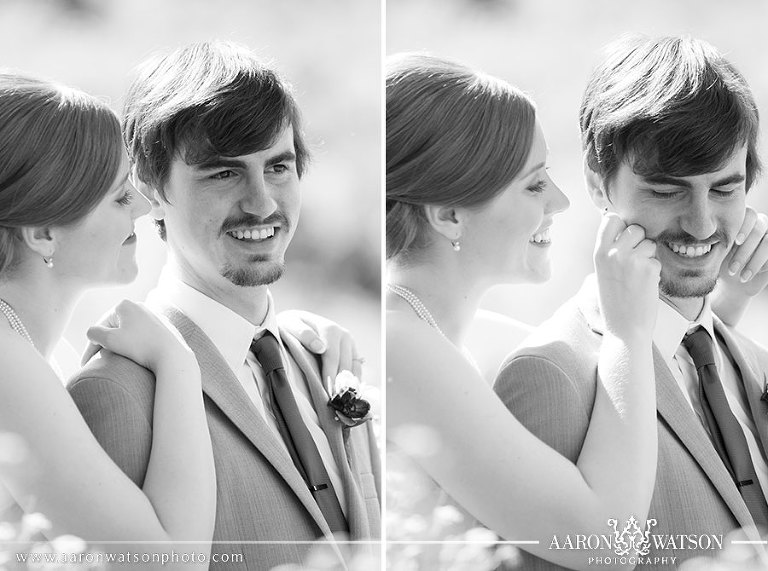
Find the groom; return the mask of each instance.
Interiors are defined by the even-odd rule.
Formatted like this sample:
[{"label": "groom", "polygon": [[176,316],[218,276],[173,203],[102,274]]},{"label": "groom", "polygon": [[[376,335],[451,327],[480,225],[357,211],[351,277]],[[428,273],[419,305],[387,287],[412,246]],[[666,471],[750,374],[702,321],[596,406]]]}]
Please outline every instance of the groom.
[{"label": "groom", "polygon": [[[745,217],[745,195],[761,168],[756,150],[758,119],[753,96],[741,75],[711,45],[689,38],[631,39],[618,43],[590,79],[581,105],[581,124],[588,188],[595,205],[618,213],[627,224],[639,224],[657,244],[657,257],[662,265],[657,323],[653,339],[658,418],[658,472],[648,520],[657,520],[650,533],[664,538],[686,536],[686,541],[651,543],[648,558],[657,563],[642,567],[668,569],[673,557],[675,566],[687,558],[715,553],[693,549],[689,539],[724,535],[737,527],[768,524],[768,463],[768,405],[761,398],[768,379],[768,352],[727,327],[711,312],[710,299],[720,268]],[[536,331],[535,337],[507,359],[496,379],[495,389],[510,411],[541,439],[575,462],[584,442],[595,397],[597,363],[603,328],[594,281],[589,278],[579,293]],[[560,569],[544,561],[528,556],[525,569]],[[593,531],[597,535],[612,535],[607,527]],[[617,557],[609,548],[605,557]]]},{"label": "groom", "polygon": [[[283,273],[284,255],[296,229],[300,207],[299,181],[309,161],[295,100],[283,80],[243,48],[227,43],[203,43],[185,47],[142,67],[126,98],[124,135],[141,192],[151,200],[158,229],[170,252],[159,285],[149,296],[149,306],[168,318],[184,337],[199,361],[217,476],[217,507],[214,542],[212,550],[211,568],[271,569],[277,565],[302,563],[311,542],[335,533],[355,541],[379,537],[379,463],[370,423],[348,429],[334,418],[314,357],[277,326],[275,304],[267,287]],[[111,354],[93,360],[68,386],[72,396],[101,445],[138,486],[144,481],[152,440],[154,379],[151,373],[130,361]],[[289,397],[269,389],[277,374],[287,375]],[[320,485],[303,473],[318,469],[327,475]],[[237,553],[244,555],[240,565],[231,563]],[[307,454],[312,455],[313,468],[306,467]]]}]

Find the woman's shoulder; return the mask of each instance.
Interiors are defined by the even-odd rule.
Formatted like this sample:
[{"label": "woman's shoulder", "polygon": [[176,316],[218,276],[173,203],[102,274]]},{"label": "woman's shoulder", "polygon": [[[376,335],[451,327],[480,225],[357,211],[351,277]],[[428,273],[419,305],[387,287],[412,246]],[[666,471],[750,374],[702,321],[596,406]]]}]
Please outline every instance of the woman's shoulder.
[{"label": "woman's shoulder", "polygon": [[504,359],[518,347],[522,342],[533,331],[532,327],[502,314],[487,310],[478,310],[469,332],[466,345],[468,349],[474,357],[486,381],[492,383]]},{"label": "woman's shoulder", "polygon": [[431,326],[411,312],[395,310],[387,311],[386,322],[387,356],[389,361],[400,361],[404,358],[415,360],[420,363],[424,361],[430,362],[440,358],[459,359],[464,360],[459,350],[438,330]]},{"label": "woman's shoulder", "polygon": [[37,403],[46,402],[56,393],[65,394],[62,380],[58,377],[52,368],[30,343],[14,331],[0,329],[0,404],[4,411],[12,416],[25,411],[33,410]]},{"label": "woman's shoulder", "polygon": [[53,372],[46,364],[42,357],[27,340],[23,338],[9,327],[0,326],[0,371],[2,371],[0,378],[7,380],[9,376],[18,375],[25,375],[34,370],[46,367],[52,376]]},{"label": "woman's shoulder", "polygon": [[423,411],[423,403],[430,402],[430,414],[440,414],[444,410],[451,409],[456,400],[460,401],[464,393],[472,387],[485,384],[477,370],[462,352],[436,330],[417,318],[406,316],[388,316],[387,327],[387,360],[388,398],[390,418],[409,418],[406,410],[418,415],[428,414]]}]

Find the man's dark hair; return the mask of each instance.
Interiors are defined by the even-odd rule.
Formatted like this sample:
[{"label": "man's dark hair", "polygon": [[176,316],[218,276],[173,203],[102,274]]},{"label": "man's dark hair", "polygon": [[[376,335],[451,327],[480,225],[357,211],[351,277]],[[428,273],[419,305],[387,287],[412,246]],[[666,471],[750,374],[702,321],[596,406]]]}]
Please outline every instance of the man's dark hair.
[{"label": "man's dark hair", "polygon": [[[172,160],[177,156],[190,165],[199,164],[218,156],[237,156],[249,154],[269,148],[288,125],[292,126],[298,177],[302,176],[309,159],[309,153],[303,138],[300,114],[289,85],[272,70],[267,68],[247,48],[228,42],[201,42],[179,49],[165,56],[151,59],[142,65],[126,96],[123,123],[123,134],[129,156],[139,179],[153,188],[166,200],[165,188]],[[164,238],[164,221],[158,221],[160,232]]]},{"label": "man's dark hair", "polygon": [[711,44],[688,37],[668,37],[653,39],[632,35],[607,46],[608,57],[592,74],[583,97],[580,113],[582,144],[588,166],[607,183],[625,160],[635,173],[645,176],[656,173],[680,177],[713,172],[722,167],[740,145],[747,145],[746,186],[748,190],[762,169],[757,149],[759,126],[758,111],[750,89],[741,74]]}]

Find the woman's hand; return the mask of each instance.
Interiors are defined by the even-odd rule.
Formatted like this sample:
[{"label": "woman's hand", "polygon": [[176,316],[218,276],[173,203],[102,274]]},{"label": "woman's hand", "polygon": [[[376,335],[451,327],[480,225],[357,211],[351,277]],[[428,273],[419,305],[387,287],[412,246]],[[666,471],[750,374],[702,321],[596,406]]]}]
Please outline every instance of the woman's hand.
[{"label": "woman's hand", "polygon": [[656,244],[646,238],[644,229],[637,225],[627,226],[616,213],[606,213],[601,223],[594,253],[594,260],[597,276],[601,309],[607,330],[624,339],[651,339],[656,320],[661,263],[655,258]]},{"label": "woman's hand", "polygon": [[278,316],[279,325],[299,339],[303,346],[310,351],[316,354],[322,355],[322,380],[327,383],[330,377],[331,388],[336,375],[343,370],[350,370],[356,377],[361,378],[364,359],[359,356],[353,339],[349,331],[332,321],[307,311],[296,310],[282,311]]},{"label": "woman's hand", "polygon": [[174,364],[180,361],[194,360],[194,356],[179,333],[167,320],[154,314],[142,304],[123,300],[97,324],[91,327],[87,332],[90,343],[83,356],[83,364],[103,347],[115,353],[122,355],[155,372],[164,364]]},{"label": "woman's hand", "polygon": [[744,221],[738,233],[734,244],[722,264],[717,288],[713,296],[712,305],[716,314],[727,324],[734,325],[739,321],[751,299],[768,285],[768,216],[762,213],[758,214],[753,208],[747,207]]}]

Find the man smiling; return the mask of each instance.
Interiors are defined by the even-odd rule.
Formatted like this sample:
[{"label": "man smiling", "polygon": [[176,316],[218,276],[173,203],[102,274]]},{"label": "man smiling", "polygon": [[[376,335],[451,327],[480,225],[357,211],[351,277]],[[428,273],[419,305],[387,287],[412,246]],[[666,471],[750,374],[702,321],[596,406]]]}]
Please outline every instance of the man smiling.
[{"label": "man smiling", "polygon": [[[658,535],[721,536],[738,527],[768,524],[766,447],[768,443],[768,405],[760,399],[768,378],[768,353],[725,326],[712,312],[711,295],[725,261],[736,274],[741,268],[730,254],[745,221],[745,196],[760,169],[756,146],[759,119],[751,92],[742,77],[714,48],[701,41],[680,37],[655,39],[631,38],[612,45],[604,62],[594,72],[585,91],[580,114],[587,186],[592,199],[600,209],[617,213],[628,224],[639,224],[657,245],[656,256],[662,264],[658,318],[653,338],[658,417],[658,471],[647,526]],[[598,355],[604,326],[598,306],[594,282],[590,278],[576,297],[537,330],[534,341],[527,343],[505,362],[494,387],[509,409],[536,434],[575,463],[586,435],[595,394]],[[668,550],[652,543],[648,559],[679,562],[702,553],[676,545]],[[554,569],[553,565],[531,557],[526,569]]]},{"label": "man smiling", "polygon": [[[301,201],[299,183],[308,161],[297,105],[285,82],[241,46],[202,42],[143,65],[126,98],[124,135],[135,170],[136,185],[152,202],[153,216],[170,253],[158,287],[150,294],[149,305],[172,322],[198,357],[217,474],[217,508],[211,568],[269,569],[284,564],[301,564],[312,542],[320,538],[375,540],[379,533],[378,457],[370,425],[348,428],[335,419],[314,357],[276,324],[274,303],[267,286],[283,275],[285,253],[297,227]],[[129,477],[140,486],[145,478],[152,437],[154,380],[150,372],[125,359],[107,355],[90,363],[70,384],[70,392],[99,442]]]}]

